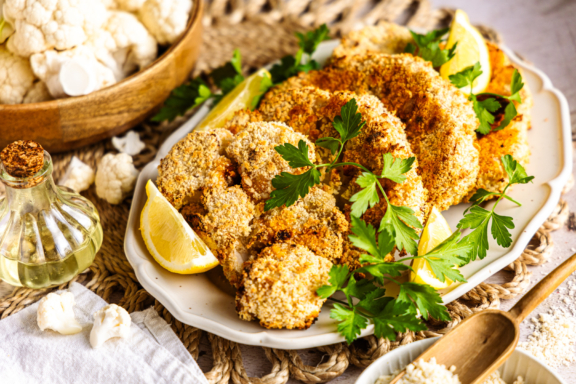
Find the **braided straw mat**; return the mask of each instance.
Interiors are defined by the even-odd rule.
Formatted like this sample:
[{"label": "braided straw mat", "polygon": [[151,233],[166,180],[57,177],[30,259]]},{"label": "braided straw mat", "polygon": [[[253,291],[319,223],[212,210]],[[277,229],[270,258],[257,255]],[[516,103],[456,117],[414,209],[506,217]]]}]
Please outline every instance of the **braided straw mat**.
[{"label": "braided straw mat", "polygon": [[[335,38],[354,28],[374,24],[380,20],[395,21],[413,28],[428,29],[447,25],[453,15],[452,11],[444,9],[432,10],[428,0],[385,0],[373,3],[369,0],[269,0],[215,0],[207,4],[204,19],[205,30],[201,54],[194,75],[208,72],[227,61],[235,48],[240,48],[246,70],[260,67],[298,49],[294,31],[305,31],[326,22],[329,26]],[[544,264],[554,250],[550,232],[562,227],[568,216],[568,206],[562,199],[551,216],[535,235],[530,245],[518,259],[507,267],[513,277],[509,282],[502,284],[481,284],[458,300],[447,305],[452,318],[452,322],[441,324],[429,324],[430,330],[416,333],[412,332],[399,334],[395,342],[370,336],[349,346],[344,343],[317,348],[324,356],[318,365],[307,365],[297,352],[264,348],[264,354],[271,364],[271,372],[260,378],[249,377],[245,370],[239,345],[211,334],[206,334],[212,350],[212,369],[204,374],[210,383],[226,383],[231,380],[237,384],[259,383],[266,384],[284,384],[290,377],[308,383],[326,382],[339,376],[352,364],[359,367],[366,367],[378,358],[396,347],[421,339],[444,334],[466,317],[483,309],[499,307],[501,299],[511,299],[522,293],[530,283],[531,273],[526,266]],[[83,284],[106,300],[118,303],[130,312],[144,309],[152,305],[172,327],[195,360],[199,357],[199,345],[203,332],[174,319],[166,309],[140,286],[123,251],[124,236],[131,200],[127,199],[120,205],[113,206],[98,198],[93,187],[83,194],[94,202],[100,213],[104,230],[104,242],[92,266],[73,280]],[[187,118],[183,117],[170,124],[145,123],[136,128],[146,143],[146,149],[133,160],[140,169],[155,156],[156,150],[163,140]],[[17,288],[9,295],[0,300],[0,319],[18,312],[53,290],[66,288],[68,283],[56,288],[40,290]],[[73,154],[94,167],[103,154],[113,149],[108,140],[70,153],[54,155],[54,179],[59,180]],[[481,32],[490,40],[500,42],[499,34],[480,25]]]}]

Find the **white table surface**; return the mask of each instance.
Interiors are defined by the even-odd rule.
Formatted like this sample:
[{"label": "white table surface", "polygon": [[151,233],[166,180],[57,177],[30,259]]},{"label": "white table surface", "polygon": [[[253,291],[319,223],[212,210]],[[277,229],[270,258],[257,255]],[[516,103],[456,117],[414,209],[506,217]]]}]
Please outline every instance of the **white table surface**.
[{"label": "white table surface", "polygon": [[[473,23],[481,23],[495,28],[503,35],[506,45],[533,63],[550,77],[554,85],[562,91],[568,100],[571,110],[573,132],[576,130],[576,0],[467,0],[431,0],[435,7],[445,7],[460,8],[466,11]],[[556,246],[551,260],[543,266],[529,268],[533,273],[531,286],[573,253],[569,250],[576,247],[576,232],[571,232],[565,227],[553,233],[552,237]],[[242,346],[243,359],[249,375],[259,377],[270,372],[271,365],[266,359],[261,348]],[[331,383],[353,383],[361,372],[361,369],[352,366],[342,375]],[[204,339],[201,348],[200,366],[205,370],[209,370],[211,366],[210,352]],[[562,367],[557,370],[568,383],[576,383],[576,364],[569,367]],[[322,354],[314,351],[301,351],[301,355],[308,364],[318,363]],[[549,310],[555,301],[554,294],[535,311],[531,317]],[[576,211],[576,187],[565,198],[572,209]],[[488,282],[503,282],[509,276],[507,272],[500,272]],[[13,288],[0,281],[0,297],[6,295]],[[509,309],[517,300],[503,300],[501,309]],[[522,329],[521,341],[525,340],[530,331],[525,325]],[[290,384],[298,382],[291,379]]]}]

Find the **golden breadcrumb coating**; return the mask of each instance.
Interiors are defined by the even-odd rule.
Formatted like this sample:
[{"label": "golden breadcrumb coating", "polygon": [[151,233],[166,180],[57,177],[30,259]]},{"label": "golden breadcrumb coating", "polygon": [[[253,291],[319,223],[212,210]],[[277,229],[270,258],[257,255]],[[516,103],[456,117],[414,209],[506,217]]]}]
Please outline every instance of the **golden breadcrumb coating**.
[{"label": "golden breadcrumb coating", "polygon": [[[332,93],[313,87],[286,88],[285,89],[268,94],[261,103],[260,111],[264,120],[274,120],[287,123],[296,131],[308,135],[313,142],[322,137],[339,137],[332,124],[335,117],[339,115],[343,105],[355,97],[358,107],[358,112],[362,114],[362,119],[366,123],[358,136],[347,143],[344,151],[343,161],[361,164],[376,174],[381,174],[383,167],[383,154],[389,153],[396,158],[405,159],[414,156],[404,130],[404,124],[396,117],[387,111],[377,97],[365,94],[359,95],[349,92],[338,92]],[[428,192],[424,187],[421,177],[417,173],[418,162],[414,162],[413,169],[406,173],[407,180],[402,184],[386,181],[384,186],[389,198],[394,205],[407,206],[414,210],[419,220],[423,223],[427,212],[427,200]],[[356,166],[345,167],[344,173],[351,177],[358,175],[361,171]],[[381,217],[384,213],[386,205],[380,205]]]},{"label": "golden breadcrumb coating", "polygon": [[249,250],[256,252],[275,243],[284,243],[304,245],[317,255],[329,259],[332,263],[339,264],[343,250],[343,242],[348,230],[348,223],[343,213],[337,208],[335,197],[315,186],[304,198],[300,198],[295,204],[289,207],[284,206],[275,208],[265,213],[254,221],[253,228],[248,245]]},{"label": "golden breadcrumb coating", "polygon": [[330,65],[322,70],[303,73],[286,81],[271,91],[276,93],[292,87],[315,86],[329,91],[348,90],[360,94],[369,93],[378,97],[389,111],[396,114],[406,125],[407,138],[418,160],[418,171],[429,194],[428,203],[442,210],[460,202],[474,186],[478,171],[478,151],[476,147],[476,130],[478,123],[472,105],[461,91],[445,80],[432,68],[431,63],[409,54],[390,55],[375,53],[366,54],[334,59]]},{"label": "golden breadcrumb coating", "polygon": [[[480,151],[479,162],[480,168],[475,188],[468,194],[469,199],[479,187],[492,192],[502,192],[508,182],[508,178],[501,161],[502,156],[509,154],[523,166],[527,166],[530,154],[527,133],[531,126],[531,118],[530,109],[533,103],[531,94],[526,83],[520,93],[522,104],[515,103],[518,114],[507,127],[499,131],[494,131],[479,137],[478,142]],[[488,42],[492,70],[491,79],[486,92],[507,96],[511,94],[510,86],[515,67],[504,53],[494,44]],[[500,123],[496,120],[495,125]]]},{"label": "golden breadcrumb coating", "polygon": [[404,52],[407,44],[413,41],[410,31],[406,27],[385,21],[381,21],[377,25],[365,27],[359,30],[353,31],[341,39],[340,45],[336,47],[333,53],[333,57],[349,56],[369,52],[377,52],[389,54],[395,54]]},{"label": "golden breadcrumb coating", "polygon": [[332,263],[326,259],[311,252],[307,247],[285,243],[274,245],[263,250],[258,257],[245,264],[242,287],[237,291],[236,302],[236,308],[241,320],[258,320],[261,326],[268,328],[307,329],[313,324],[318,317],[322,306],[326,300],[318,296],[316,292],[318,288],[328,283],[329,273]]},{"label": "golden breadcrumb coating", "polygon": [[229,131],[222,129],[217,129],[200,132],[192,132],[182,139],[173,147],[165,158],[161,159],[158,169],[159,174],[157,179],[158,189],[177,210],[195,200],[200,195],[194,193],[205,187],[223,187],[231,183],[235,172],[232,162],[223,155],[225,149],[232,137]]},{"label": "golden breadcrumb coating", "polygon": [[239,133],[242,130],[250,123],[263,121],[262,117],[257,110],[253,111],[247,109],[243,109],[235,112],[233,116],[225,123],[224,128],[235,134]]},{"label": "golden breadcrumb coating", "polygon": [[224,274],[233,286],[237,286],[240,281],[242,270],[242,265],[249,257],[248,251],[244,245],[251,232],[251,224],[256,212],[254,204],[239,185],[226,188],[216,188],[206,189],[201,198],[201,204],[193,203],[182,208],[181,213],[186,220],[211,249],[218,259],[223,268]]},{"label": "golden breadcrumb coating", "polygon": [[271,122],[257,122],[248,124],[246,128],[236,135],[226,150],[228,156],[238,164],[244,190],[253,200],[258,201],[269,198],[270,194],[274,189],[271,182],[274,177],[282,172],[297,174],[306,172],[307,168],[294,169],[276,152],[275,147],[287,143],[297,146],[299,141],[303,140],[308,144],[309,150],[308,157],[315,160],[315,152],[314,145],[303,135],[294,131],[286,124]]}]

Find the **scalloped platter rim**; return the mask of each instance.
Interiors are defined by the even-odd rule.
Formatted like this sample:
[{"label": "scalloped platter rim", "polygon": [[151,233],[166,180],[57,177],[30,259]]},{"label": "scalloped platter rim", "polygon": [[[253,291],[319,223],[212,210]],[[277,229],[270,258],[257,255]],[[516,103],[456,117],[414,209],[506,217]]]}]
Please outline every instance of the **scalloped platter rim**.
[{"label": "scalloped platter rim", "polygon": [[[149,179],[156,180],[159,162],[177,142],[195,127],[209,111],[209,106],[204,105],[164,142],[154,160],[143,169],[138,178],[130,212],[124,244],[126,255],[143,287],[164,305],[177,320],[238,343],[285,349],[301,349],[333,344],[345,340],[336,332],[336,324],[329,316],[330,304],[325,304],[317,322],[307,330],[270,330],[262,328],[255,322],[242,321],[236,316],[234,297],[218,283],[214,273],[191,275],[179,275],[166,271],[155,262],[144,245],[139,229],[140,212],[146,200],[145,185]],[[528,174],[536,176],[533,184],[516,186],[510,194],[524,204],[520,210],[504,200],[499,207],[499,213],[514,216],[516,227],[512,232],[515,241],[510,249],[501,249],[494,241],[490,241],[490,250],[487,257],[464,267],[462,271],[468,283],[456,285],[441,293],[445,304],[458,298],[518,258],[532,237],[553,211],[560,198],[561,192],[572,171],[572,151],[570,117],[568,104],[562,93],[554,87],[548,77],[539,70],[521,60],[509,49],[502,47],[505,53],[524,70],[524,78],[533,93],[532,128],[528,134],[532,154],[527,170]],[[321,43],[315,55],[317,61],[324,63],[339,42],[333,40]],[[453,229],[467,205],[462,204],[451,208],[443,213]],[[360,336],[366,336],[374,333],[372,324]]]}]

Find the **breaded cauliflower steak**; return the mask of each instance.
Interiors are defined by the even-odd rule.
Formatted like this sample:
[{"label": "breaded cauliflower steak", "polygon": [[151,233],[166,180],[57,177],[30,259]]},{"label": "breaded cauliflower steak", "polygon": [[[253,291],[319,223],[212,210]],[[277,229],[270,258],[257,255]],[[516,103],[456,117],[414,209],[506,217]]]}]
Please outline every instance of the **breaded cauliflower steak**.
[{"label": "breaded cauliflower steak", "polygon": [[243,263],[249,258],[249,253],[244,244],[251,231],[251,224],[255,214],[255,206],[239,185],[226,188],[214,188],[205,190],[201,199],[201,204],[193,204],[183,207],[181,213],[186,220],[211,249],[218,259],[222,267],[225,276],[233,286],[237,287],[241,280],[242,268]]},{"label": "breaded cauliflower steak", "polygon": [[[479,138],[479,172],[475,189],[468,194],[469,199],[477,189],[482,188],[492,192],[502,192],[508,182],[508,178],[501,161],[502,156],[509,154],[523,166],[527,166],[530,154],[527,132],[531,124],[531,116],[530,109],[533,103],[531,94],[526,83],[520,93],[522,104],[515,103],[518,114],[507,127],[499,131],[494,131]],[[510,84],[515,67],[504,53],[494,44],[488,42],[492,71],[491,79],[486,92],[507,96],[511,95]]]},{"label": "breaded cauliflower steak", "polygon": [[258,320],[261,326],[268,328],[307,329],[313,324],[318,317],[322,306],[326,300],[318,296],[316,292],[318,288],[328,283],[329,273],[332,263],[326,259],[316,255],[304,246],[287,244],[276,244],[263,250],[258,257],[245,264],[242,287],[238,290],[236,298],[236,308],[240,318],[247,321]]},{"label": "breaded cauliflower steak", "polygon": [[[322,137],[339,137],[332,124],[335,117],[339,115],[343,105],[354,97],[365,124],[359,136],[349,141],[344,151],[343,161],[359,163],[377,174],[381,174],[383,167],[383,154],[390,153],[396,158],[405,159],[414,156],[404,130],[404,124],[396,117],[387,111],[377,97],[370,95],[357,95],[350,92],[338,92],[332,93],[313,87],[302,87],[298,88],[288,88],[268,94],[261,104],[260,111],[264,120],[274,120],[287,123],[296,131],[306,134],[314,141]],[[406,206],[414,210],[417,217],[423,223],[427,213],[427,200],[428,192],[424,187],[421,177],[417,173],[417,161],[406,175],[407,179],[404,183],[386,182],[385,189],[391,202],[396,205]],[[350,167],[346,171],[351,176],[358,175],[361,169]],[[385,205],[379,205],[382,217],[385,211]]]},{"label": "breaded cauliflower steak", "polygon": [[177,209],[195,200],[195,192],[205,187],[225,186],[231,183],[231,176],[234,172],[231,161],[223,156],[224,150],[233,135],[227,130],[219,129],[200,132],[193,131],[179,141],[161,161],[158,170],[159,174],[157,179],[158,189],[169,202]]},{"label": "breaded cauliflower steak", "polygon": [[369,52],[377,52],[389,54],[395,54],[404,52],[407,44],[413,41],[413,39],[408,28],[390,22],[382,21],[377,24],[378,25],[365,27],[359,30],[353,31],[341,39],[340,45],[335,48],[333,52],[333,57],[349,56]]},{"label": "breaded cauliflower steak", "polygon": [[348,223],[344,215],[336,206],[336,199],[330,194],[315,186],[304,198],[300,198],[295,204],[289,207],[284,206],[275,208],[266,212],[253,222],[253,231],[250,237],[248,248],[252,251],[258,251],[275,243],[283,243],[304,245],[317,255],[326,258],[335,264],[339,264],[343,251],[343,243],[348,231]]},{"label": "breaded cauliflower steak", "polygon": [[438,74],[428,62],[408,54],[390,55],[378,53],[368,53],[349,57],[335,58],[329,66],[319,71],[311,71],[292,78],[274,89],[272,93],[282,92],[289,88],[311,86],[330,91],[348,90],[360,94],[368,93],[377,96],[389,111],[396,114],[406,125],[407,138],[418,160],[418,171],[429,194],[428,202],[442,210],[459,203],[474,186],[478,173],[478,153],[475,130],[478,124],[471,102],[457,89]]},{"label": "breaded cauliflower steak", "polygon": [[308,170],[304,168],[293,169],[276,151],[274,147],[288,143],[298,147],[298,141],[303,140],[308,144],[309,150],[308,157],[313,161],[316,157],[314,146],[304,135],[293,131],[290,127],[282,123],[270,122],[257,122],[249,124],[235,136],[226,151],[229,157],[239,165],[239,171],[242,178],[242,187],[254,201],[260,201],[268,198],[274,189],[271,182],[274,177],[282,172],[297,174],[303,173]]}]

